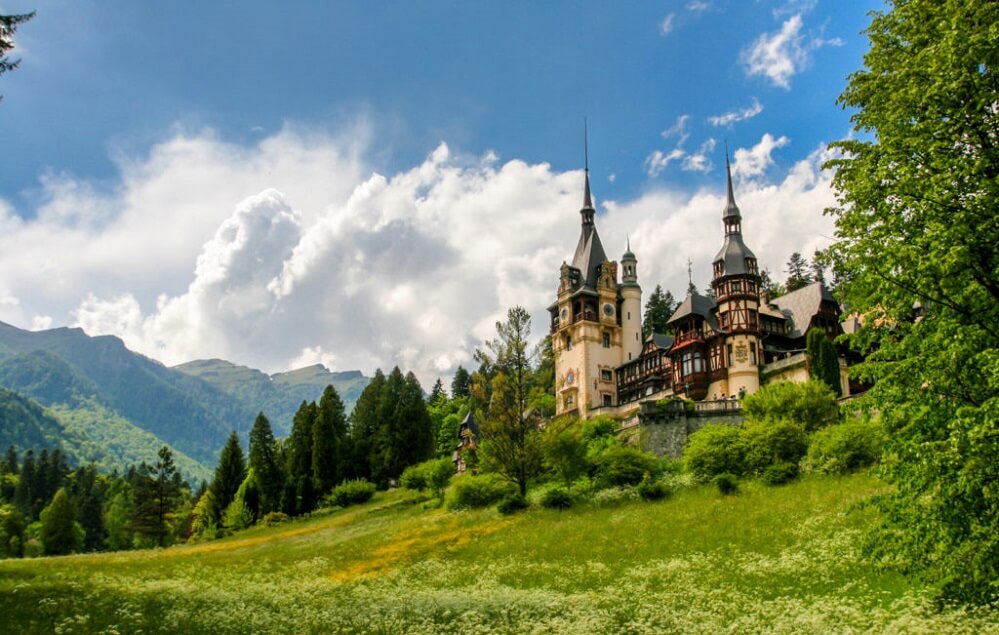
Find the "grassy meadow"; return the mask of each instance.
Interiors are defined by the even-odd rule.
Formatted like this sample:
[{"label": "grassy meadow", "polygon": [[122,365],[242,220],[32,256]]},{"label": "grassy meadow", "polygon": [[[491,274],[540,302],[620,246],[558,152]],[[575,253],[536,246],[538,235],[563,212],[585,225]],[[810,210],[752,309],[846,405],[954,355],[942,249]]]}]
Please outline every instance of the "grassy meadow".
[{"label": "grassy meadow", "polygon": [[811,476],[779,489],[748,482],[737,496],[723,497],[711,486],[685,488],[666,501],[583,506],[563,512],[537,509],[505,518],[492,509],[456,512],[428,508],[410,492],[379,494],[371,503],[269,528],[258,527],[222,540],[161,550],[0,562],[0,623],[10,633],[254,633],[795,633],[999,633],[999,617],[990,612],[934,611],[918,581],[878,571],[859,558],[858,536],[873,517],[855,505],[882,487],[872,476],[846,477]]}]

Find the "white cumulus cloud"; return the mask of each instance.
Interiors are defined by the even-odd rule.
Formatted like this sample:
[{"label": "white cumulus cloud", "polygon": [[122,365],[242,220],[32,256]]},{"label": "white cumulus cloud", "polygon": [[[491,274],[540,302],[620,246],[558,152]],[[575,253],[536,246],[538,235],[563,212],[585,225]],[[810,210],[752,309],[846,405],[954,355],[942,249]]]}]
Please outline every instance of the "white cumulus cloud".
[{"label": "white cumulus cloud", "polygon": [[785,20],[778,32],[761,34],[752,44],[742,51],[741,59],[749,76],[765,76],[772,84],[786,89],[790,89],[790,79],[809,65],[812,51],[827,45],[842,46],[842,41],[836,38],[828,39],[802,33],[803,23],[802,13],[796,13]]},{"label": "white cumulus cloud", "polygon": [[758,115],[763,112],[763,105],[754,97],[751,105],[744,108],[731,111],[718,115],[708,116],[708,122],[713,126],[730,126],[735,123],[749,119]]}]

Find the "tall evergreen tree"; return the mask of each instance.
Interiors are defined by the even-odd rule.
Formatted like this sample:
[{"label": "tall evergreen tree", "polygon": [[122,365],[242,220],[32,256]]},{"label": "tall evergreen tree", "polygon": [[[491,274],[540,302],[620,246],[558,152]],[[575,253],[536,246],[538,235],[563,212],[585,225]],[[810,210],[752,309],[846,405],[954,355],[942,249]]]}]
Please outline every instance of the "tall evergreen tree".
[{"label": "tall evergreen tree", "polygon": [[77,509],[79,521],[85,532],[83,550],[88,551],[100,551],[104,549],[107,533],[103,517],[104,495],[106,488],[106,478],[99,475],[94,465],[80,467],[75,470],[71,482],[74,505]]},{"label": "tall evergreen tree", "polygon": [[[159,450],[157,462],[151,467],[143,463],[139,471],[139,476],[134,493],[134,504],[132,523],[133,533],[160,547],[167,546],[170,535],[170,524],[171,516],[180,501],[180,489],[175,478],[176,469],[169,446],[164,446]],[[242,463],[242,453],[240,449],[239,458]]]},{"label": "tall evergreen tree", "polygon": [[838,354],[833,343],[829,339],[823,330],[818,328],[814,328],[807,332],[806,341],[806,348],[810,361],[809,373],[812,378],[821,381],[830,387],[837,397],[842,395]]},{"label": "tall evergreen tree", "polygon": [[661,286],[657,284],[646,304],[644,312],[642,327],[643,335],[647,337],[654,332],[663,333],[671,333],[667,323],[679,304],[668,290],[664,292]]},{"label": "tall evergreen tree", "polygon": [[381,399],[381,393],[386,381],[385,377],[381,369],[376,369],[374,376],[358,398],[351,416],[350,440],[351,446],[350,478],[371,478],[370,454],[372,450],[374,438],[378,428],[379,420],[378,410]]},{"label": "tall evergreen tree", "polygon": [[246,467],[245,458],[236,432],[232,430],[222,451],[210,488],[212,492],[215,508],[213,512],[216,525],[221,519],[224,511],[234,498],[236,493],[246,477]]},{"label": "tall evergreen tree", "polygon": [[442,379],[438,377],[433,386],[427,401],[428,404],[434,404],[442,400],[447,400],[447,395],[444,389]]},{"label": "tall evergreen tree", "polygon": [[470,374],[464,367],[459,365],[455,372],[451,385],[451,398],[467,397],[469,394]]},{"label": "tall evergreen tree", "polygon": [[799,252],[794,252],[790,257],[785,270],[788,275],[785,284],[787,292],[791,292],[809,285],[813,282],[809,269],[809,265]]},{"label": "tall evergreen tree", "polygon": [[[14,502],[16,487],[16,483],[20,470],[16,449],[12,444],[8,449],[5,458],[0,463],[0,501],[5,501],[10,503]],[[9,475],[10,478],[4,478]]]},{"label": "tall evergreen tree", "polygon": [[283,467],[279,461],[277,444],[270,424],[264,413],[260,412],[256,418],[249,437],[249,467],[254,473],[259,492],[260,513],[265,514],[279,509],[285,480]]},{"label": "tall evergreen tree", "polygon": [[65,488],[60,488],[54,495],[51,503],[40,514],[42,526],[42,541],[45,555],[62,555],[72,553],[82,549],[84,532],[76,520],[76,511]]},{"label": "tall evergreen tree", "polygon": [[386,378],[381,392],[377,410],[377,422],[368,456],[371,469],[371,480],[381,487],[386,487],[391,479],[400,475],[402,470],[398,468],[402,461],[399,441],[404,423],[404,404],[405,378],[397,365]]},{"label": "tall evergreen tree", "polygon": [[769,269],[764,269],[761,273],[761,291],[770,299],[777,298],[786,293],[784,286],[774,281],[770,272]]},{"label": "tall evergreen tree", "polygon": [[344,405],[338,393],[332,385],[327,385],[317,406],[313,429],[312,458],[312,468],[316,497],[320,498],[329,492],[333,487],[344,479],[345,458],[347,454],[347,425]]},{"label": "tall evergreen tree", "polygon": [[19,474],[19,464],[17,451],[15,445],[10,445],[7,450],[1,468],[0,466],[0,471],[10,474]]},{"label": "tall evergreen tree", "polygon": [[36,467],[34,451],[29,449],[25,454],[21,467],[18,483],[16,487],[14,500],[16,508],[27,518],[29,522],[37,518],[32,515],[35,493],[33,490],[36,486]]},{"label": "tall evergreen tree", "polygon": [[397,478],[406,467],[417,464],[432,458],[434,449],[432,424],[423,395],[423,390],[416,376],[411,372],[407,372],[405,376],[405,385],[403,393],[403,402],[401,410],[404,424],[400,436],[400,463],[397,467],[398,471],[393,478]]},{"label": "tall evergreen tree", "polygon": [[110,550],[123,550],[131,548],[133,543],[133,537],[131,521],[134,507],[132,494],[133,490],[128,478],[113,478],[105,495],[103,514],[104,525],[107,531],[106,544]]}]

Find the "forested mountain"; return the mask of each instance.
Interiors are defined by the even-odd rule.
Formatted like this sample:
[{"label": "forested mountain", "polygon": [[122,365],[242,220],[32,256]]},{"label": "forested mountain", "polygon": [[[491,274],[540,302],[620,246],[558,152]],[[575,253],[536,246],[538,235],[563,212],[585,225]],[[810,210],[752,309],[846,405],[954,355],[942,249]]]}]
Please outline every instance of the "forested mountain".
[{"label": "forested mountain", "polygon": [[293,417],[302,402],[317,400],[327,385],[333,385],[342,399],[347,413],[351,412],[358,397],[370,380],[359,371],[331,372],[320,364],[270,376],[260,371],[219,359],[193,361],[172,368],[207,382],[222,392],[236,399],[245,407],[254,412],[264,411],[278,436],[285,436],[289,433]]},{"label": "forested mountain", "polygon": [[199,480],[209,475],[231,429],[245,438],[258,412],[264,411],[273,422],[277,436],[286,436],[300,402],[318,399],[326,385],[335,385],[349,411],[369,380],[357,371],[333,373],[318,365],[272,376],[222,360],[198,360],[172,369],[127,349],[119,338],[108,336],[89,337],[81,329],[59,328],[46,331],[26,331],[0,322],[0,386],[10,389],[0,394],[3,422],[0,431],[0,450],[13,443],[20,448],[61,447],[72,462],[95,463],[104,470],[144,461],[155,462],[158,449],[165,444],[173,448],[178,469],[187,477]]}]

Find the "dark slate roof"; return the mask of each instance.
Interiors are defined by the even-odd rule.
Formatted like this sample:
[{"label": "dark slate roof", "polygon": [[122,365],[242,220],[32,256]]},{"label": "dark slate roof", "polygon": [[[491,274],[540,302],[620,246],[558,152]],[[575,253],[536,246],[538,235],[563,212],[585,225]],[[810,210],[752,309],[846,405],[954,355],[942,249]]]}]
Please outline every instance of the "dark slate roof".
[{"label": "dark slate roof", "polygon": [[584,223],[571,266],[581,271],[582,285],[595,289],[598,277],[598,269],[607,258],[596,230],[595,225]]},{"label": "dark slate roof", "polygon": [[823,301],[836,302],[830,291],[820,282],[816,282],[802,288],[773,299],[770,303],[777,306],[785,316],[791,320],[791,328],[788,335],[795,338],[804,336],[812,319],[818,312]]},{"label": "dark slate roof", "polygon": [[720,332],[715,316],[716,305],[713,299],[694,292],[686,297],[668,321],[668,324],[672,324],[681,320],[692,314],[700,316],[704,318],[712,329]]},{"label": "dark slate roof", "polygon": [[741,217],[739,208],[735,202],[731,174],[730,166],[727,153],[726,154],[726,165],[727,187],[727,203],[723,215],[723,220],[729,218],[734,217],[738,218]]},{"label": "dark slate roof", "polygon": [[668,349],[672,346],[673,340],[672,336],[656,332],[655,332],[645,339],[646,342],[652,341],[659,349]]},{"label": "dark slate roof", "polygon": [[479,428],[472,411],[470,410],[459,426],[459,438],[460,440],[462,431],[467,428],[472,432],[473,435],[477,440],[480,436]]},{"label": "dark slate roof", "polygon": [[746,258],[756,258],[753,252],[743,242],[741,234],[734,233],[726,236],[723,246],[714,259],[712,263],[723,262],[723,271],[721,275],[725,276],[730,275],[747,274],[749,271],[746,266]]}]

